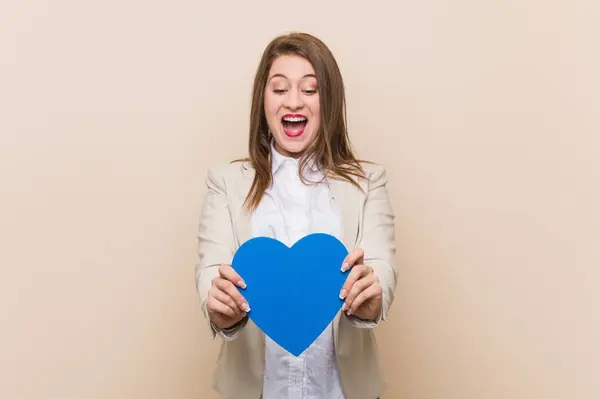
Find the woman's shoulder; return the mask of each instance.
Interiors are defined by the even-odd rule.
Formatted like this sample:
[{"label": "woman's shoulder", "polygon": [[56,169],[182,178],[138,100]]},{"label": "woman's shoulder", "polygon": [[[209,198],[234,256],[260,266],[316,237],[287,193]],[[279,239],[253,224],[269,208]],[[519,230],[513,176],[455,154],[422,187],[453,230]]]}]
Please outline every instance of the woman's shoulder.
[{"label": "woman's shoulder", "polygon": [[386,172],[386,168],[383,164],[372,161],[361,160],[360,162],[359,160],[360,165],[365,173],[366,176],[370,178],[372,177],[376,177],[378,175],[387,173]]},{"label": "woman's shoulder", "polygon": [[218,164],[214,164],[208,167],[206,174],[206,179],[208,183],[223,188],[225,188],[231,184],[234,184],[242,178],[245,177],[245,174],[249,169],[250,162],[246,160],[235,160],[228,162],[223,162]]},{"label": "woman's shoulder", "polygon": [[382,164],[370,161],[359,161],[360,165],[364,173],[368,185],[369,187],[382,185],[387,183],[387,168]]},{"label": "woman's shoulder", "polygon": [[234,161],[218,163],[219,164],[214,164],[208,167],[208,174],[216,177],[225,178],[234,178],[244,173],[244,171],[248,169],[250,164],[249,161],[243,160],[234,160]]}]

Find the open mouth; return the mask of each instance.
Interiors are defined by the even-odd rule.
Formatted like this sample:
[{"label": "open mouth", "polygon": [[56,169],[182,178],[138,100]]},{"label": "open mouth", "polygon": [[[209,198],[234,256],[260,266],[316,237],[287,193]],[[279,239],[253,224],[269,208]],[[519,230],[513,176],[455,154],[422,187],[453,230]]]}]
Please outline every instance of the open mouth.
[{"label": "open mouth", "polygon": [[298,114],[287,114],[283,116],[281,123],[285,134],[290,137],[297,137],[301,135],[304,131],[308,122],[308,118],[306,116]]}]

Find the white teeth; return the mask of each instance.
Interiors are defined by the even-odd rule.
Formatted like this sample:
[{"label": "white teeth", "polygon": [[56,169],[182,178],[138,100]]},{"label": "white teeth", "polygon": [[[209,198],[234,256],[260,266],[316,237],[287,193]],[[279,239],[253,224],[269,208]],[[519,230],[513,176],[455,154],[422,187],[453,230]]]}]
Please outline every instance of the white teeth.
[{"label": "white teeth", "polygon": [[284,117],[283,120],[287,122],[297,122],[306,121],[307,118],[303,117]]}]

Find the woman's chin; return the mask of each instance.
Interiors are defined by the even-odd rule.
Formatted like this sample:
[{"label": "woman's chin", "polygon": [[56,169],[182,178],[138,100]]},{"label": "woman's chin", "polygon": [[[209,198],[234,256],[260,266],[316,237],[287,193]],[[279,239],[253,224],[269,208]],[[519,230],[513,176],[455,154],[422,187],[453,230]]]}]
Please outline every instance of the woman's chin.
[{"label": "woman's chin", "polygon": [[288,136],[284,130],[279,130],[274,134],[276,143],[276,147],[279,152],[285,154],[289,156],[299,157],[306,149],[309,145],[312,137],[314,137],[313,131],[307,129],[297,136],[292,137]]},{"label": "woman's chin", "polygon": [[307,147],[307,144],[301,141],[293,140],[289,140],[286,136],[282,141],[276,140],[278,142],[275,146],[278,152],[279,152],[283,155],[293,157],[300,157]]}]

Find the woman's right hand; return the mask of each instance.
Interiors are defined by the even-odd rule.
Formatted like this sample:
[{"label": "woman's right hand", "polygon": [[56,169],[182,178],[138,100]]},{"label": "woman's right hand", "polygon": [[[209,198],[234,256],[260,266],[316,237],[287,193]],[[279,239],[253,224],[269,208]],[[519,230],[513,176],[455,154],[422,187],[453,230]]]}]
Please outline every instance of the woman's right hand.
[{"label": "woman's right hand", "polygon": [[243,319],[250,308],[245,298],[241,295],[236,286],[243,289],[247,286],[237,272],[229,265],[219,265],[219,275],[212,280],[206,303],[206,307],[208,312],[210,321],[217,327],[221,329],[226,329],[232,327]]}]

